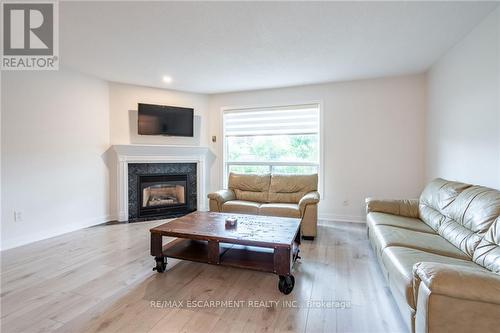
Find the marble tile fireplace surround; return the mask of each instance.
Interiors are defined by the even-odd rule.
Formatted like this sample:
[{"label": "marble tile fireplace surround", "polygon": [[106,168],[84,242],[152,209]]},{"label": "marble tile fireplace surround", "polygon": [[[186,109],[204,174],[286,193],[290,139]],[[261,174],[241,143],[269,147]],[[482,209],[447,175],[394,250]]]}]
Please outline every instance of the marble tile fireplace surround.
[{"label": "marble tile fireplace surround", "polygon": [[128,221],[132,222],[182,216],[186,214],[197,210],[197,163],[128,163]]},{"label": "marble tile fireplace surround", "polygon": [[208,169],[211,158],[211,152],[207,147],[191,146],[140,145],[114,145],[112,149],[116,152],[117,168],[116,173],[118,220],[131,222],[165,218],[181,215],[194,210],[207,210],[207,203],[206,194]]}]

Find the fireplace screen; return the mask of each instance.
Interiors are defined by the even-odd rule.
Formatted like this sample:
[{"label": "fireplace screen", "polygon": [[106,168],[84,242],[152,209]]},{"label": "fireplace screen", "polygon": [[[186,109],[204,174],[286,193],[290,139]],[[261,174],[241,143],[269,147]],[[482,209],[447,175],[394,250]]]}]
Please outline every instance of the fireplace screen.
[{"label": "fireplace screen", "polygon": [[181,182],[169,182],[167,183],[157,184],[145,187],[143,190],[143,198],[142,207],[146,207],[167,206],[172,205],[185,204],[185,183],[177,184]]},{"label": "fireplace screen", "polygon": [[180,208],[187,208],[187,175],[144,175],[139,177],[139,189],[140,199],[138,203],[139,205],[139,215],[142,216],[155,215],[169,213],[175,213]]}]

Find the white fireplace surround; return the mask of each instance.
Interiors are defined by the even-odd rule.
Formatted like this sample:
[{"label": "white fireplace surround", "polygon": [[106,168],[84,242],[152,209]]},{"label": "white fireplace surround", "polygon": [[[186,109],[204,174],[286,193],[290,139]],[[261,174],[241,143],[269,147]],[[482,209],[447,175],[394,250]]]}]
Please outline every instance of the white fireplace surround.
[{"label": "white fireplace surround", "polygon": [[208,159],[211,153],[208,147],[190,146],[152,145],[112,145],[117,157],[117,197],[118,221],[128,221],[128,163],[197,163],[197,209],[203,211],[207,211],[207,176],[209,173]]}]

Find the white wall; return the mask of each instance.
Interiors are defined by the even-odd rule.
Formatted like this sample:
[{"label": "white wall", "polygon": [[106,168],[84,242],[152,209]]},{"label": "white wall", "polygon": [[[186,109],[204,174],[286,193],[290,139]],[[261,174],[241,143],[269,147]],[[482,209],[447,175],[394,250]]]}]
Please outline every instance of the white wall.
[{"label": "white wall", "polygon": [[[1,86],[2,124],[2,175],[1,248],[5,249],[107,221],[109,212],[109,198],[108,171],[103,154],[109,145],[108,84],[101,80],[70,71],[41,71],[2,72]],[[14,222],[14,210],[22,212],[22,222]]]},{"label": "white wall", "polygon": [[[218,157],[212,172],[211,191],[222,186],[222,162],[221,107],[238,107],[299,104],[313,102],[322,102],[323,111],[324,165],[323,169],[324,187],[324,196],[320,205],[320,215],[324,218],[359,221],[364,219],[364,200],[366,196],[414,198],[418,196],[424,185],[424,129],[426,100],[425,75],[409,76],[326,84],[215,95],[210,97],[210,135],[217,135],[218,142],[209,144]],[[348,207],[343,204],[344,200],[350,201]]]},{"label": "white wall", "polygon": [[[110,132],[112,144],[159,144],[182,145],[199,145],[206,146],[208,143],[207,121],[208,95],[183,92],[117,83],[110,83]],[[188,107],[194,108],[195,119],[194,138],[138,135],[137,124],[137,103],[144,103]]]},{"label": "white wall", "polygon": [[429,71],[428,80],[429,107],[427,121],[427,155],[426,178],[443,177],[449,179],[478,184],[500,189],[500,6],[453,48],[446,53]]}]

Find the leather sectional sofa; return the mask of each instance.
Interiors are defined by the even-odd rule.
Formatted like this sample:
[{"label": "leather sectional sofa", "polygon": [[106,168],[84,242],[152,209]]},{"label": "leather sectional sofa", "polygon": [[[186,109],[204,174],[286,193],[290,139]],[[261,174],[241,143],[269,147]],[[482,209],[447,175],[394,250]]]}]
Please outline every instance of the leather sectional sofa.
[{"label": "leather sectional sofa", "polygon": [[308,175],[286,175],[268,174],[262,175],[230,173],[228,181],[228,189],[208,194],[210,211],[286,217],[300,218],[302,237],[306,239],[314,239],[317,231],[317,205],[320,199],[318,191],[318,174]]},{"label": "leather sectional sofa", "polygon": [[413,332],[500,332],[500,191],[493,189],[440,179],[436,179],[426,186],[419,199],[409,200],[381,200],[367,199],[367,222],[369,239],[390,289],[408,327]]}]

